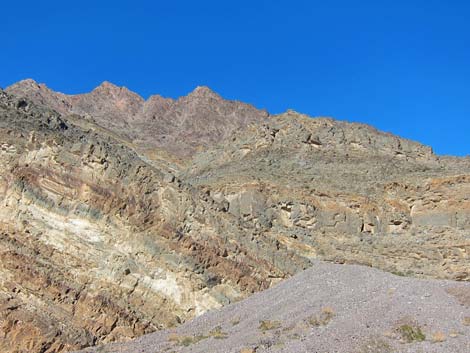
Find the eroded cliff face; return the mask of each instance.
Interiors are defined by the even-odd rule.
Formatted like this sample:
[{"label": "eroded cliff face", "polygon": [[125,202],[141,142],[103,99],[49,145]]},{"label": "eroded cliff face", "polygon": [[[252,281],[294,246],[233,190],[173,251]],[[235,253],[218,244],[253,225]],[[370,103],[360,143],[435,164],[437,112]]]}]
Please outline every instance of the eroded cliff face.
[{"label": "eroded cliff face", "polygon": [[[246,297],[308,267],[313,259],[363,264],[406,275],[469,280],[470,224],[470,159],[437,157],[425,146],[382,133],[364,125],[345,123],[323,118],[312,119],[293,112],[274,117],[237,102],[228,102],[203,87],[176,101],[154,97],[145,102],[127,91],[106,83],[90,94],[94,99],[68,96],[32,87],[30,92],[8,89],[29,99],[0,92],[0,316],[1,352],[61,352],[105,342],[130,339],[161,328],[174,326],[206,311]],[[139,138],[139,129],[129,131],[129,127],[145,123],[150,110],[158,119]],[[158,130],[155,145],[144,147],[145,143]],[[198,145],[206,145],[206,150],[196,154]]]},{"label": "eroded cliff face", "polygon": [[305,256],[343,263],[360,263],[397,273],[462,280],[470,280],[468,262],[470,258],[470,160],[435,156],[428,147],[381,132],[365,125],[345,123],[325,118],[313,119],[293,112],[271,118],[269,123],[253,127],[244,134],[238,135],[231,144],[197,156],[184,177],[193,185],[203,189],[220,202],[228,202],[228,211],[252,226],[261,237],[277,241],[280,245]]}]

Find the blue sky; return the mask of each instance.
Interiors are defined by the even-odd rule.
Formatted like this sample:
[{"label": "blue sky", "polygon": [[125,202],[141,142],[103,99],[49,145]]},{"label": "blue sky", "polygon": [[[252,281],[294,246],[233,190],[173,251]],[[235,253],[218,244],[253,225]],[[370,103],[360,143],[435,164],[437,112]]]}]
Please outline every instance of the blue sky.
[{"label": "blue sky", "polygon": [[380,129],[430,145],[438,154],[470,155],[470,8],[470,1],[401,1],[334,1],[258,1],[254,0],[222,1],[140,1],[25,1],[2,3],[0,33],[0,88],[22,79],[32,78],[64,93],[79,93],[89,91],[104,80],[124,85],[145,97],[156,92],[171,97],[185,95],[197,85],[207,85],[225,97],[245,101],[274,113],[292,109],[311,115],[333,116],[338,119],[368,123]]}]

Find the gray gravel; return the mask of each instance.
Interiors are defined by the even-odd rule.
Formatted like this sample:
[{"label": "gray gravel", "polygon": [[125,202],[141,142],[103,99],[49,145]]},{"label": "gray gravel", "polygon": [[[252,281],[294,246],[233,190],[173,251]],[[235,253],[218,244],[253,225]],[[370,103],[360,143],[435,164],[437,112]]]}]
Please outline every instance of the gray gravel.
[{"label": "gray gravel", "polygon": [[[417,279],[400,277],[371,268],[353,265],[339,265],[316,262],[313,267],[263,292],[258,293],[245,300],[199,317],[177,328],[147,335],[130,342],[88,349],[81,352],[150,352],[199,352],[203,353],[218,352],[250,352],[373,353],[411,352],[434,353],[470,353],[470,325],[470,306],[470,283]],[[418,333],[418,327],[426,338],[420,342],[421,335],[411,342],[407,342],[402,333],[408,327]],[[264,320],[266,331],[259,327]]]}]

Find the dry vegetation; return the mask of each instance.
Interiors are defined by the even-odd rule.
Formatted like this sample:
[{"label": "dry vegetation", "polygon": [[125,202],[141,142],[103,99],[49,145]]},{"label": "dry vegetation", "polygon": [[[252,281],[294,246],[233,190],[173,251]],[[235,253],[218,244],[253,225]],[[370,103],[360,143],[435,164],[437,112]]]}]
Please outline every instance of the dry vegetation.
[{"label": "dry vegetation", "polygon": [[263,320],[259,322],[261,323],[260,324],[258,328],[263,332],[264,332],[281,328],[281,322],[279,321]]},{"label": "dry vegetation", "polygon": [[215,339],[224,339],[228,337],[228,334],[223,331],[221,326],[218,326],[213,329],[206,335],[188,335],[188,336],[173,334],[169,335],[168,341],[173,342],[180,346],[190,346],[199,342],[203,340],[211,337]]},{"label": "dry vegetation", "polygon": [[325,326],[332,320],[335,315],[335,314],[334,310],[330,307],[324,307],[319,314],[314,315],[310,316],[307,320],[310,325],[313,326]]},{"label": "dry vegetation", "polygon": [[239,324],[240,322],[240,318],[236,318],[231,321],[232,326],[235,326]]},{"label": "dry vegetation", "polygon": [[220,326],[218,326],[214,328],[214,329],[209,332],[209,336],[214,338],[217,339],[224,339],[228,337],[228,335],[227,333],[222,331],[222,327]]},{"label": "dry vegetation", "polygon": [[173,334],[169,336],[168,340],[177,344],[177,345],[184,346],[189,346],[195,344],[204,339],[208,338],[208,336],[199,335],[191,336],[182,336],[174,334]]},{"label": "dry vegetation", "polygon": [[437,332],[433,333],[431,338],[432,340],[432,342],[437,343],[444,342],[446,339],[446,335],[442,332],[438,331],[440,332]]},{"label": "dry vegetation", "polygon": [[398,327],[397,331],[402,339],[408,343],[415,342],[413,341],[419,342],[424,341],[426,338],[425,334],[422,331],[421,327],[408,324],[405,324]]}]

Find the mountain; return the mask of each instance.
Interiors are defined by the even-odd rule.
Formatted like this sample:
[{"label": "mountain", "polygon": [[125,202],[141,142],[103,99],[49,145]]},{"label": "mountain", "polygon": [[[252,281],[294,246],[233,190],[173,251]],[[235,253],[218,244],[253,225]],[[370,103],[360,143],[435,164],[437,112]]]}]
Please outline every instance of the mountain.
[{"label": "mountain", "polygon": [[211,310],[236,302],[311,267],[317,261],[360,264],[407,276],[469,281],[470,225],[470,158],[436,156],[429,147],[379,131],[366,125],[346,123],[329,118],[313,118],[291,111],[275,116],[240,102],[228,101],[203,86],[186,96],[175,100],[153,96],[146,101],[126,89],[105,83],[88,94],[71,96],[55,92],[28,79],[0,92],[0,203],[0,327],[3,334],[0,350],[7,352],[63,352],[109,342],[127,340],[158,330],[173,327]]},{"label": "mountain", "polygon": [[242,301],[208,313],[178,327],[147,335],[130,342],[100,346],[94,349],[85,349],[82,353],[104,352],[117,353],[189,352],[194,353],[255,353],[274,352],[297,353],[396,353],[400,352],[461,353],[470,352],[470,283],[460,284],[451,281],[421,280],[401,277],[385,273],[378,270],[356,265],[342,265],[314,262],[312,267],[265,291],[256,294]]},{"label": "mountain", "polygon": [[49,107],[64,115],[71,114],[76,114],[89,117],[101,126],[110,130],[119,136],[132,141],[136,147],[152,152],[156,148],[161,148],[181,157],[191,156],[198,149],[205,149],[210,145],[224,140],[236,130],[256,121],[264,119],[268,116],[267,112],[259,110],[250,105],[239,102],[225,100],[207,87],[198,87],[188,95],[175,100],[154,95],[145,100],[140,96],[124,87],[120,87],[108,82],[104,82],[90,93],[75,95],[67,95],[50,90],[47,86],[28,79],[19,82],[5,89],[8,93],[28,98],[32,101]]}]

